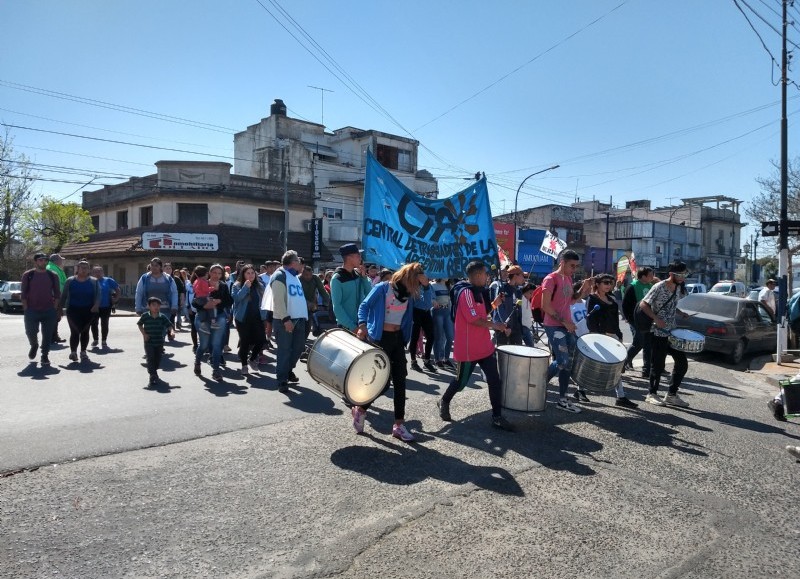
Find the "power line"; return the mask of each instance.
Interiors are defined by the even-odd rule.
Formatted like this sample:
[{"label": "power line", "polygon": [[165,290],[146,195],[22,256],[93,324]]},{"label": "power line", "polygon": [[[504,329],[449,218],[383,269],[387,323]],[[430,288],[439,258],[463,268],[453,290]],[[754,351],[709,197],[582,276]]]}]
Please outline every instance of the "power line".
[{"label": "power line", "polygon": [[177,124],[181,124],[211,131],[227,133],[236,133],[235,129],[183,118],[107,102],[31,86],[0,79],[0,86],[33,93],[108,109],[147,117]]},{"label": "power line", "polygon": [[418,131],[443,117],[492,88],[504,80],[513,75],[563,44],[608,16],[626,4],[628,0],[625,0],[607,12],[548,48],[478,91],[422,125],[414,130]]}]

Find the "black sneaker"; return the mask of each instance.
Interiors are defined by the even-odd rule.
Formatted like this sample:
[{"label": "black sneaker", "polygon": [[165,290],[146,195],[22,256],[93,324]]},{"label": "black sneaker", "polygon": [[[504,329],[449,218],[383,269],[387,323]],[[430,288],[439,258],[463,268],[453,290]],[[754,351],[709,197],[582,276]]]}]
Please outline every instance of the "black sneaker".
[{"label": "black sneaker", "polygon": [[449,403],[439,399],[436,404],[439,410],[439,415],[442,420],[449,422],[453,420],[450,414],[449,407]]},{"label": "black sneaker", "polygon": [[198,376],[201,376],[202,373],[201,368],[201,364],[198,362],[197,361],[194,365],[194,374]]},{"label": "black sneaker", "polygon": [[51,364],[47,353],[42,353],[40,363],[42,367],[49,367]]},{"label": "black sneaker", "polygon": [[436,366],[432,361],[428,359],[423,362],[423,366],[429,371],[432,373],[438,373]]},{"label": "black sneaker", "polygon": [[422,373],[423,371],[415,358],[411,363],[410,365],[411,369],[412,369],[418,372]]},{"label": "black sneaker", "polygon": [[508,421],[502,416],[493,416],[491,423],[493,427],[502,430],[510,432],[515,432],[515,427]]},{"label": "black sneaker", "polygon": [[278,392],[282,393],[288,393],[289,390],[288,383],[284,381],[279,384]]},{"label": "black sneaker", "polygon": [[587,393],[583,390],[577,390],[572,396],[576,402],[590,402],[590,400],[586,394]]},{"label": "black sneaker", "polygon": [[157,374],[151,374],[150,377],[149,386],[154,387],[158,385],[159,381]]},{"label": "black sneaker", "polygon": [[650,371],[648,370],[643,370],[641,375],[643,379],[644,378],[649,378],[650,376]]},{"label": "black sneaker", "polygon": [[217,381],[222,381],[222,375],[221,370],[217,369],[212,372],[212,378]]},{"label": "black sneaker", "polygon": [[38,345],[35,345],[31,346],[28,353],[28,357],[30,360],[34,360],[38,349]]},{"label": "black sneaker", "polygon": [[615,405],[620,407],[633,409],[638,407],[638,405],[630,400],[626,397],[621,397],[616,399]]},{"label": "black sneaker", "polygon": [[288,382],[293,383],[299,383],[299,378],[293,373],[295,372],[289,372],[288,377]]},{"label": "black sneaker", "polygon": [[778,403],[773,399],[768,402],[768,407],[777,421],[787,421],[784,410],[783,404]]}]

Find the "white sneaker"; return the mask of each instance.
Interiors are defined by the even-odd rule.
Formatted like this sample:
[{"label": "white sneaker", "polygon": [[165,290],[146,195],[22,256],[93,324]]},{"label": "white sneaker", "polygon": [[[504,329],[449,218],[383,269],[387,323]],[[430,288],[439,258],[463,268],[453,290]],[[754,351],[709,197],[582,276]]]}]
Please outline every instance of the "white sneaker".
[{"label": "white sneaker", "polygon": [[645,399],[646,403],[658,406],[666,406],[665,402],[655,394],[649,393],[648,394]]},{"label": "white sneaker", "polygon": [[789,445],[791,446],[786,446],[786,448],[787,452],[795,458],[799,460],[800,460],[800,446],[793,446]]},{"label": "white sneaker", "polygon": [[684,408],[689,407],[689,403],[680,398],[677,394],[673,395],[667,394],[664,399],[664,403],[668,405]]},{"label": "white sneaker", "polygon": [[401,440],[405,442],[413,442],[415,439],[413,435],[406,429],[405,425],[401,423],[402,424],[394,424],[392,431],[392,436]]},{"label": "white sneaker", "polygon": [[566,398],[560,398],[557,403],[557,408],[569,412],[577,414],[577,413],[581,413],[581,409],[572,403]]}]

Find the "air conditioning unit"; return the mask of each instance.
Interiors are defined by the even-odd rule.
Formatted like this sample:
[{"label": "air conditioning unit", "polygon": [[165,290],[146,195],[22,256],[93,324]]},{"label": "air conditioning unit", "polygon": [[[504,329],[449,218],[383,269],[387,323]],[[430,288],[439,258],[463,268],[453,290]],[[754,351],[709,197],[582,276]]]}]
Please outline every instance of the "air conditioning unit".
[{"label": "air conditioning unit", "polygon": [[360,240],[360,228],[356,226],[330,224],[328,228],[328,236],[331,241],[349,241],[354,242]]}]

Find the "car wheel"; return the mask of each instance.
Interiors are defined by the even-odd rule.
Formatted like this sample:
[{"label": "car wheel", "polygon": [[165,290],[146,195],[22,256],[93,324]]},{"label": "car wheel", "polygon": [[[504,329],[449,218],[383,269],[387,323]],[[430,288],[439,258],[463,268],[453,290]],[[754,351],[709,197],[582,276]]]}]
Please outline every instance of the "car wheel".
[{"label": "car wheel", "polygon": [[740,339],[736,344],[733,350],[729,356],[729,360],[734,364],[738,364],[742,361],[746,347],[744,339]]},{"label": "car wheel", "polygon": [[2,311],[4,314],[8,314],[10,312],[10,308],[8,302],[5,300],[3,300],[1,306]]}]

